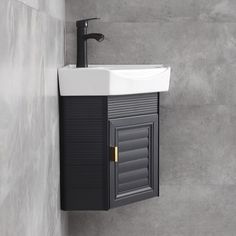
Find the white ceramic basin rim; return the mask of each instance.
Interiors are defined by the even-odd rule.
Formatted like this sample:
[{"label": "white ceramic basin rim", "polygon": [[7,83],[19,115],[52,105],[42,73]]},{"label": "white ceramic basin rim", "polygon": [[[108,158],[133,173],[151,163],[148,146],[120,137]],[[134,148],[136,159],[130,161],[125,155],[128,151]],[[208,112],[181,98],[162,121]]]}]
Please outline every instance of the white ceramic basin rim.
[{"label": "white ceramic basin rim", "polygon": [[93,65],[86,68],[76,68],[75,65],[70,65],[59,69],[59,80],[60,94],[63,96],[105,96],[120,95],[144,93],[168,91],[169,87],[170,79],[170,74],[171,70],[170,67],[161,65]]}]

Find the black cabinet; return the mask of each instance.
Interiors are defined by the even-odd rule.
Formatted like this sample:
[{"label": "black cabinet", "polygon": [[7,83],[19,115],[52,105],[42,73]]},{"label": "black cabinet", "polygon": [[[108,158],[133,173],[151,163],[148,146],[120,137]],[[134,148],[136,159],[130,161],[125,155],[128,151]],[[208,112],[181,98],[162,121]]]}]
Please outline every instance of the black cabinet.
[{"label": "black cabinet", "polygon": [[159,93],[152,93],[146,94],[106,97],[108,96],[82,97],[60,97],[60,147],[61,181],[61,208],[64,210],[106,210],[110,208],[120,206],[159,195],[159,190],[158,166],[159,160],[159,129],[158,125],[159,107]]}]

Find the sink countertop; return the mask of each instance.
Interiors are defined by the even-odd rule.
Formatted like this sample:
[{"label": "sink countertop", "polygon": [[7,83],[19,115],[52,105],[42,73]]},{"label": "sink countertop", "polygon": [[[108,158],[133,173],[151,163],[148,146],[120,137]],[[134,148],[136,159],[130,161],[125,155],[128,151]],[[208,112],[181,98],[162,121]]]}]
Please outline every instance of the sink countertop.
[{"label": "sink countertop", "polygon": [[145,93],[159,92],[168,91],[169,88],[171,68],[169,66],[157,65],[91,65],[86,68],[76,68],[75,65],[69,65],[59,69],[59,87],[61,96],[104,96],[121,95]]}]

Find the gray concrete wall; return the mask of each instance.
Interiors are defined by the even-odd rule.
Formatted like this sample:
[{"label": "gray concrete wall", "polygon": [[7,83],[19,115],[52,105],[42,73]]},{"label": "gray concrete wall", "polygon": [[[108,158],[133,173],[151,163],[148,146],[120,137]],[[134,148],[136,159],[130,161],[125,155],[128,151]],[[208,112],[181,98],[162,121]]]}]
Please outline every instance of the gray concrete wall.
[{"label": "gray concrete wall", "polygon": [[57,67],[64,65],[64,23],[65,5],[64,0],[1,0],[0,7],[0,236],[67,236],[67,216],[60,211],[59,198],[59,152],[57,78]]},{"label": "gray concrete wall", "polygon": [[86,17],[101,17],[103,21],[90,23],[90,32],[100,32],[105,34],[106,38],[104,42],[100,43],[89,41],[89,62],[103,64],[134,64],[145,63],[157,64],[161,63],[170,64],[173,69],[171,79],[170,92],[161,94],[160,169],[160,197],[111,210],[107,212],[81,212],[71,213],[69,217],[69,226],[70,236],[116,236],[120,235],[131,236],[151,236],[155,235],[168,236],[210,236],[234,236],[236,231],[236,79],[236,0],[122,0],[118,1],[114,0],[66,0],[66,7],[67,30],[66,39],[66,63],[75,63],[76,49],[75,39],[76,39],[74,21]]}]

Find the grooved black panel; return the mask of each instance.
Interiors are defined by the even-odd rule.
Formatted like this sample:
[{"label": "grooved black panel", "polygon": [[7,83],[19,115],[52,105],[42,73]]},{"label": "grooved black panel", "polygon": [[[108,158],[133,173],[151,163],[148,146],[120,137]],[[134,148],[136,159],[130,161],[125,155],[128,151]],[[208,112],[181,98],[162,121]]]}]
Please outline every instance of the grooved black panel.
[{"label": "grooved black panel", "polygon": [[60,97],[60,127],[61,175],[61,205],[63,210],[79,210],[88,209],[95,210],[108,209],[109,205],[108,192],[107,163],[108,159],[107,152],[107,97],[67,97]]},{"label": "grooved black panel", "polygon": [[129,95],[117,96],[109,96],[108,99],[108,114],[109,118],[112,118],[125,117],[143,115],[150,114],[154,114],[158,113],[158,93],[150,93],[146,94]]}]

